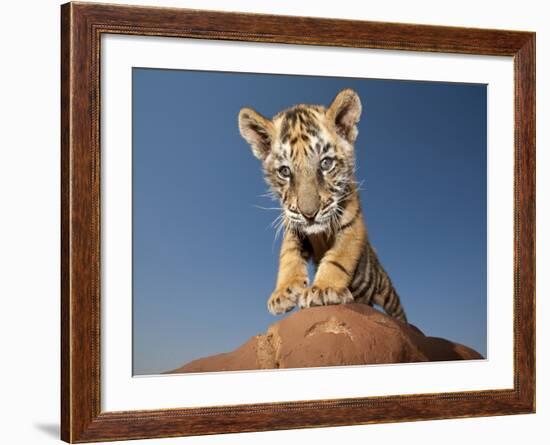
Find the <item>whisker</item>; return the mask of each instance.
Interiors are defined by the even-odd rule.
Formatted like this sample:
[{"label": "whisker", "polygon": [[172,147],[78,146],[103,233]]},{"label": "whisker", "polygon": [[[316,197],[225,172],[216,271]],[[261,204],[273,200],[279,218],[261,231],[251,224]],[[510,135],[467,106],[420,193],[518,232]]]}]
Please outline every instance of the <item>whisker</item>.
[{"label": "whisker", "polygon": [[[286,219],[282,218],[277,222],[276,227],[276,229],[274,237],[272,244],[272,252],[273,252],[276,240],[278,239],[279,235],[283,229],[283,228],[285,225],[285,220]],[[281,214],[281,216],[284,216],[284,214]]]},{"label": "whisker", "polygon": [[264,198],[268,198],[274,201],[276,201],[279,199],[273,191],[269,191],[265,193],[257,196]]},{"label": "whisker", "polygon": [[255,207],[264,210],[277,210],[281,211],[284,210],[280,207],[265,207],[257,205],[252,205]]},{"label": "whisker", "polygon": [[284,217],[284,213],[280,213],[271,223],[270,226],[274,228],[277,225],[282,221]]}]

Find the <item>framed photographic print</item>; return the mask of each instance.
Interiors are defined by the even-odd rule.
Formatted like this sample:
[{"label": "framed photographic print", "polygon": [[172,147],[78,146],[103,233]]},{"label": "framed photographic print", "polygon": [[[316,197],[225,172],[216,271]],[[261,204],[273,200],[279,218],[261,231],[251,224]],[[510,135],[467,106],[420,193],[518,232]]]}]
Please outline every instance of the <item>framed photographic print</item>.
[{"label": "framed photographic print", "polygon": [[62,161],[62,377],[62,440],[84,442],[527,413],[535,411],[535,33],[83,3],[62,5]]}]

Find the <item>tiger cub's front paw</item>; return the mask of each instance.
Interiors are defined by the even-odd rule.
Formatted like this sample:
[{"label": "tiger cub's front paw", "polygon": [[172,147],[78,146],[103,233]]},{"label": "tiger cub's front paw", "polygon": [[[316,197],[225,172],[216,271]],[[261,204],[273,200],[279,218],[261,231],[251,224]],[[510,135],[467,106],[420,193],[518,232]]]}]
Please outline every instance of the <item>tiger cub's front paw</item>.
[{"label": "tiger cub's front paw", "polygon": [[298,304],[300,308],[305,308],[315,306],[342,304],[352,303],[354,299],[348,288],[338,289],[329,287],[323,288],[314,285],[305,291],[299,299]]},{"label": "tiger cub's front paw", "polygon": [[298,301],[305,290],[305,286],[307,286],[307,281],[290,284],[274,291],[268,300],[267,304],[269,312],[274,315],[282,314],[291,310],[297,305]]}]

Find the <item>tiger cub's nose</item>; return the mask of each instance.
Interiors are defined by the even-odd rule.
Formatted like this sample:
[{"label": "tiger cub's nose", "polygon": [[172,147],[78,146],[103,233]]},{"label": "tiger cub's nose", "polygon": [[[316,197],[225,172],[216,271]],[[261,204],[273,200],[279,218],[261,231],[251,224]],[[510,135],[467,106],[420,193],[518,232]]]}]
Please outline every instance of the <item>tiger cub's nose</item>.
[{"label": "tiger cub's nose", "polygon": [[309,209],[305,211],[301,209],[300,210],[301,212],[304,217],[310,222],[314,221],[316,216],[318,212],[318,209]]},{"label": "tiger cub's nose", "polygon": [[310,221],[314,219],[318,212],[321,206],[320,199],[317,189],[317,183],[315,177],[301,181],[298,185],[298,193],[297,206],[304,217]]}]

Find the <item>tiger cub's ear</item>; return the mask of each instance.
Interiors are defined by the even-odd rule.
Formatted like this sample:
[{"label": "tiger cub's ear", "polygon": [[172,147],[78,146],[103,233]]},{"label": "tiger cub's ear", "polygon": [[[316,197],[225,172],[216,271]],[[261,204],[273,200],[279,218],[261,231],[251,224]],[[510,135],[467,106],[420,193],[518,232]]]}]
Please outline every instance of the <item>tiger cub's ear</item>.
[{"label": "tiger cub's ear", "polygon": [[356,125],[360,118],[362,108],[360,99],[356,92],[350,89],[344,89],[338,93],[326,112],[327,119],[334,125],[337,133],[349,142],[353,143],[357,137],[358,131]]},{"label": "tiger cub's ear", "polygon": [[250,108],[242,108],[239,113],[239,127],[240,133],[245,140],[251,145],[253,153],[257,158],[263,161],[269,153],[273,136],[273,125],[271,121]]}]

